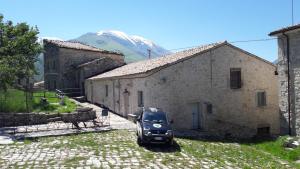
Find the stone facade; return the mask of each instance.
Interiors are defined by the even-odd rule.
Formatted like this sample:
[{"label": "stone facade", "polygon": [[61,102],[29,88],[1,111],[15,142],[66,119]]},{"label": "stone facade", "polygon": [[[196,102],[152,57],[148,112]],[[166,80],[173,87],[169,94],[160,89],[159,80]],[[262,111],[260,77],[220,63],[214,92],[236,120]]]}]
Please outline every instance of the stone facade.
[{"label": "stone facade", "polygon": [[[138,93],[142,92],[143,102],[143,106],[147,107],[156,107],[161,108],[168,113],[169,119],[175,120],[173,125],[175,129],[198,129],[240,137],[249,137],[255,135],[259,129],[268,128],[271,134],[279,134],[278,90],[277,89],[277,77],[274,72],[276,71],[275,65],[253,55],[225,42],[212,49],[197,53],[192,56],[174,63],[169,63],[160,67],[141,73],[122,76],[121,77],[91,78],[85,81],[87,99],[92,102],[103,105],[125,117],[129,114],[137,111],[143,107],[139,104]],[[230,89],[230,68],[241,68],[242,87],[239,89]],[[257,92],[266,91],[266,95],[267,105],[260,107],[257,106]],[[136,69],[141,68],[137,66],[132,66]],[[157,60],[152,61],[153,65]]]},{"label": "stone facade", "polygon": [[[278,67],[279,101],[279,105],[281,117],[281,134],[289,134],[289,126],[291,129],[291,134],[300,136],[300,25],[290,27],[286,28],[270,33],[271,36],[278,36],[278,64],[277,62]],[[289,84],[289,93],[288,90],[288,73],[290,77]],[[288,69],[287,59],[289,54],[289,72]],[[290,115],[288,110],[290,104]],[[289,94],[290,96],[290,102],[289,99]]]},{"label": "stone facade", "polygon": [[83,85],[86,78],[96,75],[120,66],[125,64],[123,55],[119,53],[102,50],[88,46],[80,44],[76,42],[68,42],[52,40],[44,40],[44,70],[45,88],[49,90],[62,89],[60,90],[69,89],[80,89],[81,92],[84,93],[84,89]]}]

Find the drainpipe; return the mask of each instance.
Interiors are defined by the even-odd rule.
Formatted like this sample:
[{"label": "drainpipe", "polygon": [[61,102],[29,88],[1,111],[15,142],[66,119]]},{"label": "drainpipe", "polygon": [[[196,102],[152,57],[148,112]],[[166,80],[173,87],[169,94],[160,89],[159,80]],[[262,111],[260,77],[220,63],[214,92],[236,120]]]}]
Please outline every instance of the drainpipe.
[{"label": "drainpipe", "polygon": [[288,121],[289,131],[289,135],[293,134],[291,132],[291,113],[290,106],[291,108],[290,97],[290,52],[289,37],[287,34],[283,33],[283,35],[286,39],[287,43],[286,42],[287,46],[286,50],[287,54],[287,72],[288,76],[287,79],[288,77],[287,81],[288,99]]}]

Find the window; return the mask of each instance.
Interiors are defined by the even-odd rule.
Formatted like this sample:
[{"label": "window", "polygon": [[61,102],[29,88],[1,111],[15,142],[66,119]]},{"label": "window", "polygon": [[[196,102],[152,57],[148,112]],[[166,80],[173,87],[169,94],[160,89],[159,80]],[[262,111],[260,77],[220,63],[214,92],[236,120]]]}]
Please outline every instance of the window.
[{"label": "window", "polygon": [[269,136],[270,134],[270,127],[259,127],[261,128],[257,128],[257,136]]},{"label": "window", "polygon": [[212,105],[211,103],[207,103],[206,106],[207,112],[208,114],[212,114],[213,110]]},{"label": "window", "polygon": [[108,85],[105,85],[105,96],[108,97]]},{"label": "window", "polygon": [[241,69],[239,68],[231,68],[230,71],[230,88],[233,89],[237,89],[241,88],[242,83],[241,80]]},{"label": "window", "polygon": [[144,106],[143,93],[142,91],[138,91],[138,105],[139,107],[143,107]]},{"label": "window", "polygon": [[257,106],[260,107],[266,106],[266,92],[264,91],[260,92],[257,92]]}]

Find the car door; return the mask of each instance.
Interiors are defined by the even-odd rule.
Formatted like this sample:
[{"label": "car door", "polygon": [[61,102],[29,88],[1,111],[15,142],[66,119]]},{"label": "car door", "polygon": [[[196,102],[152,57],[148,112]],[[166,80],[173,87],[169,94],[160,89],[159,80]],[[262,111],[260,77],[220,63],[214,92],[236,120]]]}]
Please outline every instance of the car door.
[{"label": "car door", "polygon": [[143,113],[141,113],[140,116],[139,115],[136,125],[137,123],[137,133],[139,137],[142,137],[142,132],[143,128],[142,121],[142,117]]}]

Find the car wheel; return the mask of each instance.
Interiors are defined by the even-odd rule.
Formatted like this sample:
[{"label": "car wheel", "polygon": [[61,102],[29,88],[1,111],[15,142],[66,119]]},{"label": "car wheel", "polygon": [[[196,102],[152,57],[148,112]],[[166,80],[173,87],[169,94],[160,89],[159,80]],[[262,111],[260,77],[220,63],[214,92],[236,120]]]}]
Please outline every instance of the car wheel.
[{"label": "car wheel", "polygon": [[169,141],[166,143],[170,146],[173,146],[174,144],[174,140],[173,139]]},{"label": "car wheel", "polygon": [[137,143],[139,146],[143,146],[143,143],[141,138],[139,137],[137,137]]}]

